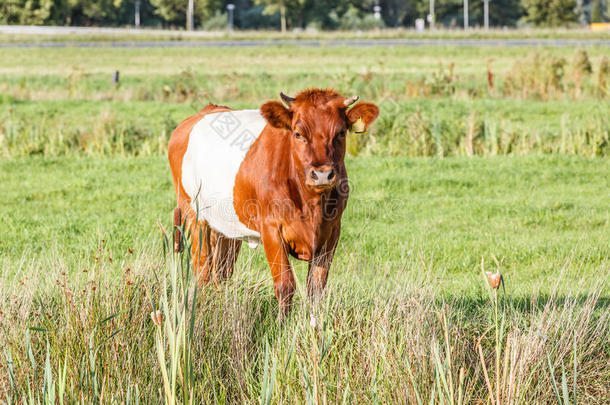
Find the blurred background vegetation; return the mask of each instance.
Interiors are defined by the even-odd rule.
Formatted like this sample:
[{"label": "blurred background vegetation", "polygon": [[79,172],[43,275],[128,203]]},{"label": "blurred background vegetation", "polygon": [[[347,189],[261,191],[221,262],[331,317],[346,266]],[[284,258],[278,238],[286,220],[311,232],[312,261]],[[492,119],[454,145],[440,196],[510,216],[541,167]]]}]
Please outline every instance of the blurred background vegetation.
[{"label": "blurred background vegetation", "polygon": [[[232,1],[216,0],[193,0],[195,28],[209,30],[225,29],[228,25],[227,6],[230,2],[235,5],[234,24],[237,29],[279,29],[282,15],[287,29],[360,30],[388,27],[414,27],[415,19],[426,18],[429,12],[429,0],[236,0]],[[134,24],[135,4],[139,4],[141,25],[149,27],[185,27],[188,0],[2,0],[0,4],[0,24],[79,26],[125,26]],[[582,25],[587,23],[608,21],[608,0],[494,0],[489,9],[489,22],[492,27],[513,27],[536,26],[545,27]],[[435,21],[437,26],[454,27],[463,27],[463,0],[442,0],[435,3]],[[474,26],[483,25],[483,0],[471,0],[469,6],[469,25]],[[380,18],[374,17],[375,6],[380,7]]]}]

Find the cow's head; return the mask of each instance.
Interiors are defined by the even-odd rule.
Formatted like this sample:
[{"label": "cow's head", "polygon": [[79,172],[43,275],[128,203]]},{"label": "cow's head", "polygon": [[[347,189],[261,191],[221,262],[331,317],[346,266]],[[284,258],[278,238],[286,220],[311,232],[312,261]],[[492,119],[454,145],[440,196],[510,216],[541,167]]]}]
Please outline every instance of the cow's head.
[{"label": "cow's head", "polygon": [[278,101],[270,101],[262,105],[260,109],[262,115],[271,126],[282,131],[290,139],[289,143],[294,164],[306,186],[313,190],[321,191],[333,188],[337,182],[337,172],[343,164],[346,148],[346,135],[348,131],[363,132],[378,117],[379,109],[375,104],[364,102],[354,104],[359,96],[345,97],[330,89],[309,89],[300,93],[293,98],[280,93],[281,98],[287,106]]}]

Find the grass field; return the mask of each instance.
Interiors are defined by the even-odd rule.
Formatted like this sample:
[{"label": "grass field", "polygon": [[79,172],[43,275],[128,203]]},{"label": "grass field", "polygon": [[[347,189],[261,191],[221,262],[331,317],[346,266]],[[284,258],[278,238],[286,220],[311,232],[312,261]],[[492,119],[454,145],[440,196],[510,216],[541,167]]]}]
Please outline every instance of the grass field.
[{"label": "grass field", "polygon": [[[511,271],[512,291],[529,291],[531,285],[566,266],[563,277],[575,282],[582,278],[594,279],[607,263],[609,222],[608,211],[610,161],[572,157],[481,158],[475,159],[431,160],[371,157],[348,160],[352,189],[338,263],[357,260],[364,270],[357,277],[374,280],[377,266],[395,271],[423,259],[429,262],[443,292],[452,293],[470,292],[473,281],[477,279],[481,256],[506,257],[506,271]],[[167,162],[164,157],[148,158],[23,158],[3,163],[1,179],[3,186],[1,219],[6,231],[0,246],[10,262],[31,267],[31,263],[44,263],[50,267],[59,256],[68,263],[86,263],[93,255],[100,239],[106,239],[106,249],[119,255],[131,248],[145,249],[150,244],[160,249],[157,222],[167,223],[175,203]],[[255,262],[264,275],[267,271],[263,251],[258,251]],[[24,178],[23,173],[36,173]]]},{"label": "grass field", "polygon": [[222,40],[310,40],[359,39],[509,39],[565,39],[576,40],[599,39],[605,40],[610,38],[608,31],[596,31],[575,28],[569,29],[562,28],[542,29],[493,29],[487,30],[472,28],[466,32],[460,29],[439,29],[431,31],[419,32],[403,29],[389,29],[365,31],[321,31],[311,30],[282,33],[278,31],[197,31],[140,29],[122,30],[98,30],[92,29],[84,31],[76,29],[69,33],[65,32],[69,27],[59,29],[52,33],[46,33],[42,30],[38,30],[34,33],[18,33],[13,30],[0,30],[0,43],[23,42],[80,41],[102,42],[107,41],[157,41],[161,40],[180,41],[204,40],[209,41]]},{"label": "grass field", "polygon": [[[592,405],[610,402],[610,278],[610,120],[610,68],[604,68],[605,48],[586,48],[590,71],[577,48],[303,48],[287,46],[249,49],[0,49],[0,318],[0,400],[13,404],[25,399],[91,403],[162,402],[175,396],[177,403],[379,403],[550,403],[568,399]],[[350,203],[344,217],[339,249],[330,274],[327,295],[319,307],[308,302],[304,288],[306,265],[295,261],[298,290],[292,315],[280,325],[268,267],[261,250],[243,249],[232,281],[199,291],[194,311],[183,301],[191,295],[186,257],[164,254],[161,227],[169,233],[174,196],[165,155],[167,139],[177,123],[210,101],[251,109],[282,91],[291,93],[308,86],[330,86],[380,104],[381,116],[367,135],[353,136],[349,144]],[[491,290],[481,270],[503,273],[505,290]],[[162,323],[150,317],[161,305]],[[115,69],[121,72],[119,85],[110,80]],[[180,316],[193,314],[192,325]]]}]

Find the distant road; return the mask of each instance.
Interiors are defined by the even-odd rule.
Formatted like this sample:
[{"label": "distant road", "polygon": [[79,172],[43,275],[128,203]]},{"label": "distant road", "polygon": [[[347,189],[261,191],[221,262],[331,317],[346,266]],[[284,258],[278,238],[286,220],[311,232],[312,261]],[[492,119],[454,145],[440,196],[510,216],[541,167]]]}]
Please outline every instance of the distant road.
[{"label": "distant road", "polygon": [[553,47],[578,46],[610,46],[610,40],[580,39],[420,39],[346,39],[342,40],[187,40],[171,41],[167,40],[155,41],[57,41],[0,43],[0,48],[100,48],[104,47],[119,48],[162,48],[166,47],[183,48],[214,47],[248,47],[290,45],[309,47],[334,46],[350,46],[361,47],[384,46],[404,46],[411,47],[434,46],[485,47]]}]

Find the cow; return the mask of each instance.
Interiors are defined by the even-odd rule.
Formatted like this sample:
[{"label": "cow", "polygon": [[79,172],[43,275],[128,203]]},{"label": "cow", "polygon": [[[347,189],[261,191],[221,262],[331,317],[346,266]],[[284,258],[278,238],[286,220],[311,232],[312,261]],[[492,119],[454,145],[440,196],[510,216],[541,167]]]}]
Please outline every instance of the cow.
[{"label": "cow", "polygon": [[329,269],[340,236],[341,218],[347,203],[349,190],[345,165],[346,135],[350,132],[363,132],[378,117],[379,109],[374,103],[356,102],[359,96],[343,97],[335,89],[306,89],[292,98],[280,92],[281,101],[268,101],[257,110],[235,110],[228,107],[210,104],[178,125],[171,136],[168,147],[169,162],[176,194],[175,225],[183,224],[190,231],[193,266],[201,284],[228,279],[231,275],[243,240],[252,248],[262,243],[271,272],[275,294],[279,305],[279,318],[285,317],[289,311],[295,288],[295,281],[288,255],[310,263],[307,280],[307,295],[315,301],[321,297],[326,285]]}]

